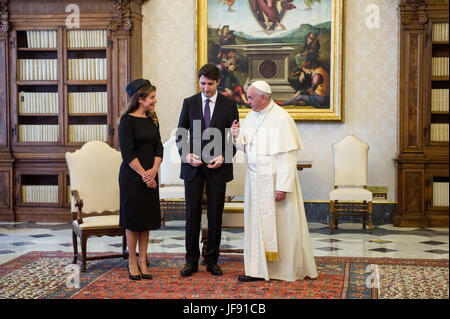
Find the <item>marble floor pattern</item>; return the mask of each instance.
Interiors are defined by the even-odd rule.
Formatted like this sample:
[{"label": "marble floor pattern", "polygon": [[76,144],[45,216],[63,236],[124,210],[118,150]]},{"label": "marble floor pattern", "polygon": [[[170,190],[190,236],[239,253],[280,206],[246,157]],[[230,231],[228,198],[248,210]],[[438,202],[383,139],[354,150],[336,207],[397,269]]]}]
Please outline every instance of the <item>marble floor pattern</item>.
[{"label": "marble floor pattern", "polygon": [[[412,258],[427,259],[449,259],[449,228],[415,228],[395,227],[389,224],[374,227],[373,232],[363,231],[361,223],[345,223],[339,224],[339,230],[331,236],[328,224],[316,223],[308,223],[315,256],[368,257]],[[0,264],[4,263],[30,251],[73,251],[71,229],[70,224],[60,223],[28,222],[18,222],[14,223],[0,222]],[[180,220],[166,221],[166,227],[150,232],[149,253],[155,252],[174,253],[185,253],[185,220]],[[105,237],[90,237],[87,244],[88,252],[121,252],[122,239],[118,237]],[[237,229],[222,229],[221,248],[242,248],[244,235],[243,230]]]}]

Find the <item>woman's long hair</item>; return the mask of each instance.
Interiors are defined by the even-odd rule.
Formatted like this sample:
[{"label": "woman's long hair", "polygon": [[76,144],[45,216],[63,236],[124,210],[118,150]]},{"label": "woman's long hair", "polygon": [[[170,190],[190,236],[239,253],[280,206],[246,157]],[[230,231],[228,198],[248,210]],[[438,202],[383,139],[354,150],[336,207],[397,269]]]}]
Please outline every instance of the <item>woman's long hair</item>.
[{"label": "woman's long hair", "polygon": [[[156,91],[156,87],[150,84],[142,87],[134,93],[132,97],[130,99],[126,109],[124,112],[122,112],[121,116],[126,113],[127,114],[131,113],[135,111],[139,108],[139,97],[140,99],[145,100],[149,94],[150,94],[154,91]],[[159,126],[159,124],[157,116],[155,111],[146,111],[146,116],[152,119],[152,120],[156,126]]]}]

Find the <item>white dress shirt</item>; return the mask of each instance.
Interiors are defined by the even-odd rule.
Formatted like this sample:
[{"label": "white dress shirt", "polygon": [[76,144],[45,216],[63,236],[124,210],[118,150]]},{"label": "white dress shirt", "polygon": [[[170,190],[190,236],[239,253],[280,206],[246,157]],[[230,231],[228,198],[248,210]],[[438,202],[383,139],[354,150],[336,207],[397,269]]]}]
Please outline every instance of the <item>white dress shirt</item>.
[{"label": "white dress shirt", "polygon": [[207,98],[203,93],[201,93],[202,99],[202,114],[204,115],[205,104],[207,99],[211,100],[210,101],[209,103],[211,119],[212,117],[215,106],[218,94],[218,93],[217,89],[216,92],[211,98]]}]

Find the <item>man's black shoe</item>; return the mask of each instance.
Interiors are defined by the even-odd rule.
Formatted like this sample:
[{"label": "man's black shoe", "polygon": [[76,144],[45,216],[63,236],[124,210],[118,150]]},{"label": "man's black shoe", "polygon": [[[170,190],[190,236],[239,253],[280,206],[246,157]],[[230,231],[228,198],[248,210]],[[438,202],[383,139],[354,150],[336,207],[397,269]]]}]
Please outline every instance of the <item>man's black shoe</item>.
[{"label": "man's black shoe", "polygon": [[266,280],[264,278],[260,278],[252,277],[244,275],[239,275],[238,277],[238,281],[243,282],[249,282],[258,281],[262,281]]},{"label": "man's black shoe", "polygon": [[209,272],[216,276],[222,276],[223,274],[223,272],[220,267],[216,264],[207,264],[206,269]]},{"label": "man's black shoe", "polygon": [[190,263],[186,263],[186,264],[182,270],[180,271],[180,275],[185,277],[188,276],[189,276],[198,271],[198,264]]}]

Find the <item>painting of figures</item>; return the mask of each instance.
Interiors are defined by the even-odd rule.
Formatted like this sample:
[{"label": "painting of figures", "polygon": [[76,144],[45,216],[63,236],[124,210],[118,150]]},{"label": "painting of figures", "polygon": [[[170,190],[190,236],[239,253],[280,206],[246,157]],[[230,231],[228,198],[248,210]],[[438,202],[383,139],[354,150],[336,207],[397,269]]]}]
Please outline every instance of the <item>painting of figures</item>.
[{"label": "painting of figures", "polygon": [[207,63],[214,63],[221,69],[219,92],[238,103],[242,115],[249,111],[246,90],[253,81],[266,80],[272,88],[272,97],[275,102],[289,111],[295,120],[320,120],[343,121],[341,99],[342,82],[343,6],[343,0],[237,0],[233,1],[213,0],[198,0],[198,64]]}]

